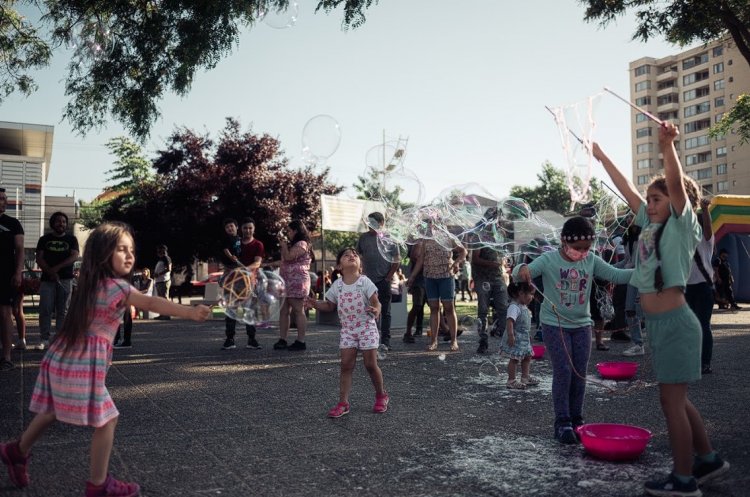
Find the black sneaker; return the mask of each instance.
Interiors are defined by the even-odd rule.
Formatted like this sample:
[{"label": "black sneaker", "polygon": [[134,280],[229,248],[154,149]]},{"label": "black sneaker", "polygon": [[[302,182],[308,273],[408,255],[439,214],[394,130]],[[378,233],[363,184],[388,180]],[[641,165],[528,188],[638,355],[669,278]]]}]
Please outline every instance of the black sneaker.
[{"label": "black sneaker", "polygon": [[391,351],[392,349],[388,340],[383,342],[382,341],[380,346],[385,348],[386,351]]},{"label": "black sneaker", "polygon": [[236,347],[234,339],[230,338],[227,338],[224,343],[222,347],[222,351],[223,350],[235,349]]},{"label": "black sneaker", "polygon": [[560,443],[570,445],[578,443],[578,440],[573,429],[571,425],[564,425],[558,427],[555,433],[555,437]]},{"label": "black sneaker", "polygon": [[703,484],[726,473],[730,469],[730,464],[724,460],[717,454],[713,462],[705,462],[698,457],[696,457],[693,465],[692,474],[697,481],[698,484]]},{"label": "black sneaker", "polygon": [[257,350],[262,348],[255,338],[249,338],[246,347],[248,349],[253,349]]},{"label": "black sneaker", "polygon": [[128,348],[132,348],[132,346],[130,342],[127,342],[124,341],[116,344],[112,347],[116,349]]},{"label": "black sneaker", "polygon": [[406,343],[415,343],[415,339],[412,334],[408,333],[405,333],[403,337],[403,342]]},{"label": "black sneaker", "polygon": [[413,336],[422,336],[423,334],[423,330],[421,329],[416,329],[414,333],[413,332]]},{"label": "black sneaker", "polygon": [[280,339],[273,345],[274,350],[284,350],[288,349],[288,345],[286,340],[282,339]]},{"label": "black sneaker", "polygon": [[699,490],[696,478],[692,478],[687,483],[683,483],[676,478],[671,472],[666,479],[646,482],[644,486],[645,492],[649,495],[668,497],[674,496],[677,497],[701,497],[703,493]]},{"label": "black sneaker", "polygon": [[287,347],[287,350],[292,351],[302,351],[306,350],[306,343],[298,340],[295,340],[295,342]]},{"label": "black sneaker", "polygon": [[710,365],[703,365],[701,370],[702,374],[710,374],[712,373],[712,369]]},{"label": "black sneaker", "polygon": [[482,339],[484,340],[480,340],[480,342],[476,352],[478,354],[482,354],[486,353],[488,348],[488,344],[487,340]]}]

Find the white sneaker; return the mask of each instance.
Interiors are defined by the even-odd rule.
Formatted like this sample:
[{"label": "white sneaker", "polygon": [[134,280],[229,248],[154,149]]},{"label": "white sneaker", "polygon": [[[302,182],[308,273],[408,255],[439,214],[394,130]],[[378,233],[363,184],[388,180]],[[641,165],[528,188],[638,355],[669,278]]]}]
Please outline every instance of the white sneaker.
[{"label": "white sneaker", "polygon": [[624,350],[622,354],[625,356],[641,356],[645,354],[645,351],[643,345],[638,345],[636,344]]},{"label": "white sneaker", "polygon": [[19,339],[14,343],[13,342],[12,347],[18,350],[26,350],[27,347],[25,339]]}]

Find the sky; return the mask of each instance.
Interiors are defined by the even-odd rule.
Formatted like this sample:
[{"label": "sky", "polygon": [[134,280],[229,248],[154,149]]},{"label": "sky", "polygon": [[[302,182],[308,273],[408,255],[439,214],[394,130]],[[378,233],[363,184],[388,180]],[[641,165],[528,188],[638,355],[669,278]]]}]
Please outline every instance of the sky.
[{"label": "sky", "polygon": [[[301,0],[295,26],[277,30],[262,22],[244,31],[235,50],[212,70],[198,73],[188,96],[167,95],[160,103],[161,115],[144,147],[151,158],[177,126],[218,135],[228,117],[238,118],[244,128],[279,138],[292,167],[303,167],[302,143],[305,126],[315,115],[329,115],[338,125],[342,141],[326,162],[333,182],[347,188],[343,195],[354,199],[357,176],[365,173],[367,151],[387,140],[407,139],[403,166],[420,179],[424,200],[430,200],[451,186],[478,183],[497,198],[505,197],[514,185],[535,186],[545,160],[562,169],[567,167],[555,122],[545,108],[573,104],[601,91],[605,85],[626,98],[630,97],[628,63],[643,56],[662,57],[683,50],[660,39],[648,42],[630,41],[636,25],[631,15],[605,28],[583,22],[584,9],[576,0],[529,0],[525,1],[469,0],[464,2],[425,0],[382,0],[366,12],[367,21],[360,29],[341,30],[342,11],[314,14],[315,0]],[[64,80],[69,54],[61,50],[48,69],[35,73],[40,89],[29,97],[14,94],[0,106],[0,120],[55,125],[54,142],[47,195],[68,195],[90,201],[105,185],[114,160],[104,145],[110,138],[127,134],[113,119],[105,128],[80,138],[61,117],[65,105]],[[630,108],[612,96],[603,96],[596,111],[596,140],[630,178]],[[319,127],[317,135],[304,134],[317,149],[336,133],[332,125]],[[594,176],[604,179],[603,171],[595,167]]]}]

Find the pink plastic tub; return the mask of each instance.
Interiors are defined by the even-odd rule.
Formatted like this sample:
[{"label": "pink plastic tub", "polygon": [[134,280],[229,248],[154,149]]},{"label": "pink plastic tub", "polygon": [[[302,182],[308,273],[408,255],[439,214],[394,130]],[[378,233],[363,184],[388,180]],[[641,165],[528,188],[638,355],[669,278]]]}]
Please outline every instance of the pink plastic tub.
[{"label": "pink plastic tub", "polygon": [[637,459],[643,452],[652,436],[650,431],[639,427],[621,424],[603,424],[586,424],[577,428],[577,432],[586,451],[593,456],[610,461],[620,461]]},{"label": "pink plastic tub", "polygon": [[533,350],[532,358],[535,359],[542,359],[545,353],[546,349],[547,348],[543,345],[532,345],[532,352]]},{"label": "pink plastic tub", "polygon": [[627,380],[632,378],[636,375],[638,368],[638,363],[634,362],[605,362],[596,364],[597,369],[602,378],[614,380]]}]

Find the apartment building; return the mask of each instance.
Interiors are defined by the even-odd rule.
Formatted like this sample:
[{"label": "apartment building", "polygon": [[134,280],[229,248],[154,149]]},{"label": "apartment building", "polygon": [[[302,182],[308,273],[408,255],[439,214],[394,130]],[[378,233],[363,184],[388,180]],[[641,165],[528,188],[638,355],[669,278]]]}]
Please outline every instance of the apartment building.
[{"label": "apartment building", "polygon": [[[750,195],[750,143],[740,147],[738,135],[731,133],[715,140],[708,137],[709,128],[731,109],[739,94],[750,92],[750,65],[737,49],[731,37],[660,59],[644,57],[629,63],[631,101],[643,109],[663,120],[670,120],[679,125],[681,136],[676,145],[684,171],[701,185],[704,194],[739,194]],[[631,132],[633,182],[640,189],[645,189],[652,177],[663,173],[663,163],[658,147],[658,125],[641,112],[632,110]]]}]

